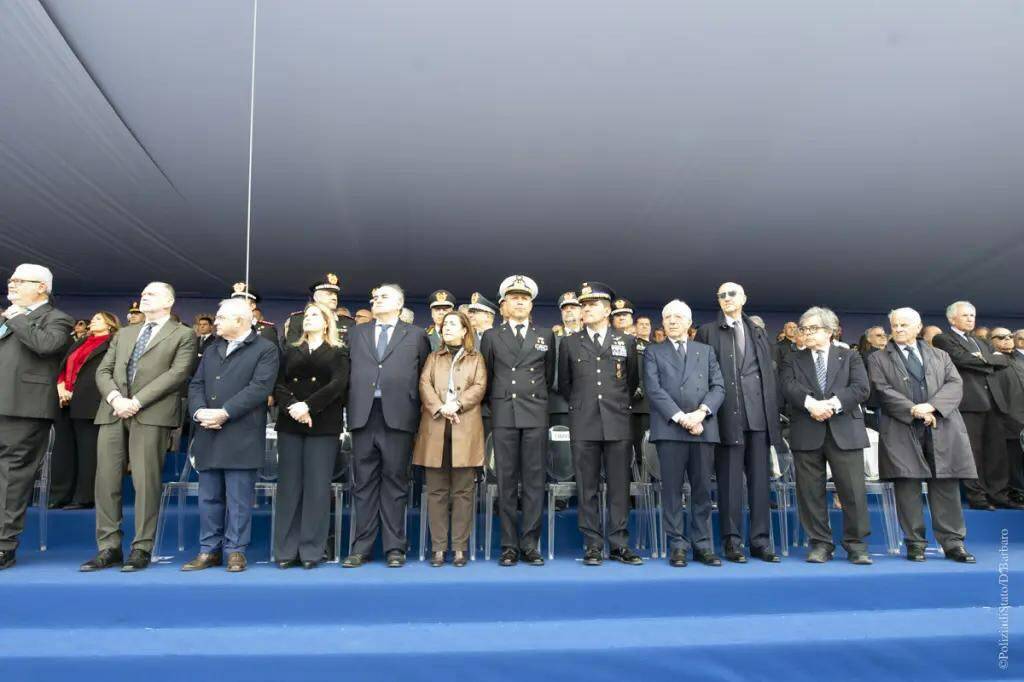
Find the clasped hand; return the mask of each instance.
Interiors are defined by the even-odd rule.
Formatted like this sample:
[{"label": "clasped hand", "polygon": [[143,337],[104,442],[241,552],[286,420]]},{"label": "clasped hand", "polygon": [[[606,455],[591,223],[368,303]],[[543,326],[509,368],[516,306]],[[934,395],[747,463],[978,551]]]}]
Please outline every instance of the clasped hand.
[{"label": "clasped hand", "polygon": [[933,427],[937,426],[937,420],[935,416],[935,407],[928,403],[923,403],[912,406],[911,413],[914,418],[920,419],[924,422],[926,426]]},{"label": "clasped hand", "polygon": [[811,415],[816,421],[823,422],[834,416],[833,406],[826,401],[812,400],[808,407],[808,410]]},{"label": "clasped hand", "polygon": [[288,412],[292,419],[309,427],[313,425],[309,407],[305,402],[297,402],[288,407]]},{"label": "clasped hand", "polygon": [[115,416],[121,419],[127,419],[135,416],[141,408],[141,405],[137,399],[131,399],[120,396],[113,399],[111,406]]},{"label": "clasped hand", "polygon": [[444,404],[440,409],[441,416],[449,420],[453,424],[460,424],[459,414],[458,416],[459,407],[458,403],[451,401]]},{"label": "clasped hand", "polygon": [[205,408],[197,410],[195,417],[197,422],[204,428],[215,430],[221,429],[223,424],[227,421],[228,415],[226,411],[222,409],[210,408]]},{"label": "clasped hand", "polygon": [[692,435],[700,435],[704,431],[703,422],[706,415],[704,410],[699,409],[692,412],[680,415],[676,421],[682,427],[688,431]]}]

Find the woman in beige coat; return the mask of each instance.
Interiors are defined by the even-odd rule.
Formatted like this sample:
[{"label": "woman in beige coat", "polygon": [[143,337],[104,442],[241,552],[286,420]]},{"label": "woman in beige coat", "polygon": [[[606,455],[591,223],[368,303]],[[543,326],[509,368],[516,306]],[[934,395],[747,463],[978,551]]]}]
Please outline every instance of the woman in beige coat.
[{"label": "woman in beige coat", "polygon": [[475,348],[475,340],[468,318],[464,313],[453,311],[444,316],[441,327],[442,346],[428,357],[421,374],[419,388],[422,406],[421,421],[415,445],[413,463],[425,467],[428,496],[428,512],[432,547],[431,566],[444,565],[449,533],[449,502],[452,546],[455,566],[466,566],[468,540],[474,519],[472,495],[476,469],[483,465],[484,439],[481,404],[485,394],[487,375],[483,358]]}]

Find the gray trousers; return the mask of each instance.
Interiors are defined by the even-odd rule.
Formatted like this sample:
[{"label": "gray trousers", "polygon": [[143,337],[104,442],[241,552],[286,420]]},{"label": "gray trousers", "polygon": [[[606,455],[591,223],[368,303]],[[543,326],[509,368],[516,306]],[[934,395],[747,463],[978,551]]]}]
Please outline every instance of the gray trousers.
[{"label": "gray trousers", "polygon": [[255,502],[255,486],[258,469],[208,469],[199,472],[200,551],[204,553],[225,553],[240,552],[244,554],[251,540],[251,526],[252,508]]},{"label": "gray trousers", "polygon": [[0,416],[0,550],[15,550],[24,527],[25,516],[34,488],[34,482],[46,450],[51,424],[50,420]]},{"label": "gray trousers", "polygon": [[[928,485],[928,502],[932,519],[932,528],[939,543],[944,550],[963,546],[966,531],[960,496],[960,479],[931,479],[924,480]],[[907,546],[926,546],[921,479],[894,479],[894,486],[898,519],[904,534],[904,541]]]},{"label": "gray trousers", "polygon": [[339,448],[338,435],[315,436],[278,432],[279,465],[275,507],[277,516],[275,520],[274,555],[279,562],[298,558],[304,561],[321,561],[330,527],[331,483]]},{"label": "gray trousers", "polygon": [[866,551],[867,545],[865,539],[870,533],[870,524],[867,508],[863,453],[862,449],[842,450],[835,442],[831,430],[827,430],[825,440],[821,448],[811,451],[794,451],[797,497],[800,520],[812,544],[826,545],[830,549],[834,548],[833,538],[826,501],[826,462],[831,468],[834,484],[843,506],[843,546],[846,551]]},{"label": "gray trousers", "polygon": [[[661,469],[663,492],[663,522],[670,549],[687,552],[692,547],[695,551],[710,552],[713,548],[711,521],[712,505],[710,495],[710,463],[713,446],[709,444],[677,441],[658,441],[656,445]],[[682,499],[684,481],[688,474],[692,493],[688,501],[690,513],[689,533],[684,529]]]},{"label": "gray trousers", "polygon": [[171,428],[141,424],[133,418],[99,426],[98,451],[95,490],[97,544],[99,549],[122,549],[122,482],[127,465],[131,465],[131,473],[135,494],[135,532],[131,549],[152,552],[162,489],[161,477],[165,454],[170,444]]}]

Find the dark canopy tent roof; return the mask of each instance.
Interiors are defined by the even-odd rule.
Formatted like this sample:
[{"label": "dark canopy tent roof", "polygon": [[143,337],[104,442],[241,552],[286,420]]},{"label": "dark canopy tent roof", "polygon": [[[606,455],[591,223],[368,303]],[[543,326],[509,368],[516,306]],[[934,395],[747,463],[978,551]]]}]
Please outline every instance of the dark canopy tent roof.
[{"label": "dark canopy tent roof", "polygon": [[[714,287],[725,278],[740,281],[763,308],[786,310],[821,301],[842,310],[878,311],[905,304],[933,311],[966,296],[987,312],[1017,315],[1024,239],[1024,87],[1024,15],[1013,0],[983,2],[655,1],[596,3],[590,0],[377,2],[261,0],[257,26],[251,282],[266,296],[299,296],[317,272],[338,271],[345,291],[359,299],[381,279],[400,281],[415,298],[442,286],[459,293],[494,289],[505,273],[530,272],[548,300],[587,277],[613,283],[637,303],[656,304],[676,295],[711,306]],[[130,295],[149,279],[168,279],[185,295],[220,296],[244,275],[252,1],[8,0],[0,4],[0,276],[22,260],[52,265],[60,292]]]}]

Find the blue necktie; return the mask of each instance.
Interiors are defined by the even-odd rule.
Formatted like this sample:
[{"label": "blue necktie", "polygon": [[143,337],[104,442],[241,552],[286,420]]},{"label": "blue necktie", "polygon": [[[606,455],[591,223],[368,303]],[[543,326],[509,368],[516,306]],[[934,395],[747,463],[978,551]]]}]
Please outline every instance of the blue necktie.
[{"label": "blue necktie", "polygon": [[825,361],[824,351],[815,351],[815,364],[817,379],[822,395],[824,395],[826,389],[827,377]]},{"label": "blue necktie", "polygon": [[155,323],[147,323],[143,328],[135,344],[127,366],[128,381],[129,385],[134,381],[138,363],[147,346],[151,336]]},{"label": "blue necktie", "polygon": [[384,324],[385,325],[380,325],[381,329],[376,346],[376,350],[378,359],[383,359],[389,340],[389,331],[392,325]]},{"label": "blue necktie", "polygon": [[908,369],[915,378],[919,380],[924,378],[924,370],[923,365],[915,347],[911,346],[906,346]]}]

